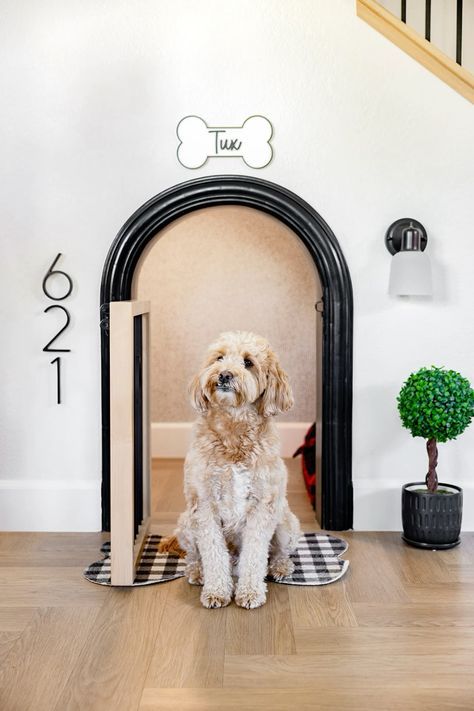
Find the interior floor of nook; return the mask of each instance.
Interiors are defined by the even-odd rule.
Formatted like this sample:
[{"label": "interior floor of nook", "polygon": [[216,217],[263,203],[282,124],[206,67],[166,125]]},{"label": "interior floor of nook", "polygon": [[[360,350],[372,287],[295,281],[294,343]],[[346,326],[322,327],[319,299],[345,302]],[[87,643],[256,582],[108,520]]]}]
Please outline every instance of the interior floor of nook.
[{"label": "interior floor of nook", "polygon": [[[152,494],[152,519],[150,532],[168,535],[173,532],[178,516],[185,508],[185,501],[183,491],[183,459],[154,459],[152,466],[151,488]],[[301,469],[301,457],[293,459],[285,459],[288,471],[288,478],[287,495],[290,508],[299,519],[303,531],[307,532],[321,530],[317,521],[306,490]]]}]

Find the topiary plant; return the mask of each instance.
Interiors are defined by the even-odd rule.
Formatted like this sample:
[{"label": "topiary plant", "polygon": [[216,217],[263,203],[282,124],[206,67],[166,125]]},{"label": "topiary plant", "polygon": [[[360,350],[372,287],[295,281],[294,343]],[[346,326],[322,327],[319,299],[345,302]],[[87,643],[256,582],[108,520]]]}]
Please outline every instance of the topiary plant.
[{"label": "topiary plant", "polygon": [[438,458],[437,442],[444,442],[454,439],[466,429],[474,416],[474,392],[468,380],[455,371],[433,366],[429,368],[422,368],[415,373],[411,374],[401,389],[397,399],[399,413],[404,427],[410,430],[413,437],[419,436],[426,439],[429,462],[429,469],[425,480],[429,492],[436,492],[438,484],[436,469]]}]

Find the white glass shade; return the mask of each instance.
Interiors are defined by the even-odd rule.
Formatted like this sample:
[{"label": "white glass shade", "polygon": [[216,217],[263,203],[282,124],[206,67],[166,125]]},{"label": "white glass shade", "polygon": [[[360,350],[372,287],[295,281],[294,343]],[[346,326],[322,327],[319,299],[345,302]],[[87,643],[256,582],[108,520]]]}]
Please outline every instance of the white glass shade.
[{"label": "white glass shade", "polygon": [[394,295],[432,295],[432,286],[431,265],[428,257],[424,252],[418,251],[400,251],[392,257],[389,285],[389,294]]}]

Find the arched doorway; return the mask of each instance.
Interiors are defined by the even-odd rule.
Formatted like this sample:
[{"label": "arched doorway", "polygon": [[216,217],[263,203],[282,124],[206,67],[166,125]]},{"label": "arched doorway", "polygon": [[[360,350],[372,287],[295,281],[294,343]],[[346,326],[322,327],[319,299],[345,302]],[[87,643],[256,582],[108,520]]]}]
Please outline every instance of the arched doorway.
[{"label": "arched doorway", "polygon": [[329,227],[317,212],[297,195],[276,184],[250,177],[225,175],[201,178],[177,185],[152,198],[134,213],[119,232],[110,249],[103,270],[100,295],[102,384],[102,529],[110,529],[110,360],[108,323],[110,302],[131,300],[133,275],[142,252],[155,235],[174,220],[192,211],[206,207],[222,205],[242,205],[264,211],[283,222],[295,232],[307,249],[319,274],[323,293],[322,304],[317,305],[320,312],[322,392],[319,435],[317,439],[317,467],[321,493],[318,505],[318,518],[322,527],[329,530],[342,530],[352,527],[352,378],[353,312],[352,289],[348,268],[336,238]]}]

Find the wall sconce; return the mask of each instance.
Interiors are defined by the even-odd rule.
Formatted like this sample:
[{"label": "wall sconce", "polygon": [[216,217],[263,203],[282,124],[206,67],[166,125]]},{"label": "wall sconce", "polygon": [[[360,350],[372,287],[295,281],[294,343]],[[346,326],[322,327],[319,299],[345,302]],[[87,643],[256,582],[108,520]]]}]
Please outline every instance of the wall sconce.
[{"label": "wall sconce", "polygon": [[391,267],[389,283],[389,295],[432,295],[432,287],[431,266],[428,256],[424,254],[428,239],[424,226],[416,220],[409,218],[403,218],[394,222],[388,229],[385,236],[385,243],[388,250],[393,256]]}]

